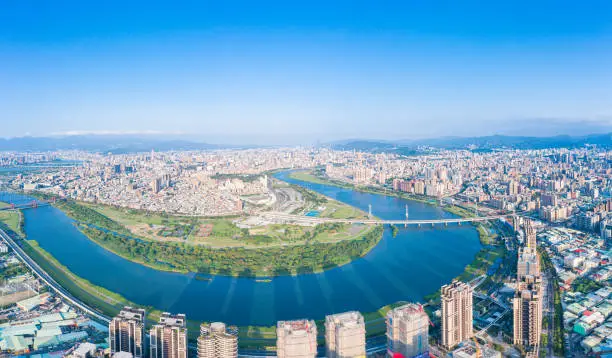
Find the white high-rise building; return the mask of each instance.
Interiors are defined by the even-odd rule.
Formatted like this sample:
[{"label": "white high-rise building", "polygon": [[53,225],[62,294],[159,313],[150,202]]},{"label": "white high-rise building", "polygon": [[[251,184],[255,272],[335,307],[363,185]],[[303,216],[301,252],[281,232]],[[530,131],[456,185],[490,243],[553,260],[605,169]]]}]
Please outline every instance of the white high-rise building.
[{"label": "white high-rise building", "polygon": [[473,337],[473,289],[469,284],[455,280],[451,284],[443,286],[441,290],[442,320],[442,342],[443,346],[449,349],[461,342]]},{"label": "white high-rise building", "polygon": [[429,317],[420,304],[413,304],[411,303],[394,309],[388,312],[386,317],[387,333],[387,346],[389,354],[399,353],[406,357],[413,357],[428,352],[429,348],[428,342],[429,324]]},{"label": "white high-rise building", "polygon": [[296,320],[292,321],[279,321],[277,325],[277,354],[278,358],[314,358],[317,354],[317,329],[314,321],[310,320]]},{"label": "white high-rise building", "polygon": [[216,322],[209,324],[202,324],[200,327],[200,335],[197,342],[197,346],[198,358],[234,358],[238,356],[238,342],[237,329],[227,329],[225,324],[220,322]]},{"label": "white high-rise building", "polygon": [[359,312],[354,311],[326,316],[325,325],[326,348],[327,358],[354,358],[365,357],[366,352],[365,345],[365,324],[363,316]]}]

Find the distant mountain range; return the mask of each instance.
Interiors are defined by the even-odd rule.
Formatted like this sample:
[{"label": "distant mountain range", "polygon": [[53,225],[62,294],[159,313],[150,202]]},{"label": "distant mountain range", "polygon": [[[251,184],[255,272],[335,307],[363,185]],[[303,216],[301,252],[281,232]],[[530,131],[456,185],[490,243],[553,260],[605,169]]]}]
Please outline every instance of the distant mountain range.
[{"label": "distant mountain range", "polygon": [[233,147],[186,140],[165,138],[161,136],[144,135],[140,136],[136,135],[71,135],[73,136],[49,137],[19,137],[4,139],[0,139],[0,151],[43,151],[66,150],[82,150],[94,152],[101,152],[124,153],[131,152],[181,150],[205,150],[227,148]]},{"label": "distant mountain range", "polygon": [[565,135],[545,137],[513,136],[498,135],[477,137],[447,137],[426,139],[389,141],[385,140],[348,140],[332,142],[330,146],[335,149],[344,150],[354,150],[372,152],[392,152],[405,155],[418,154],[421,148],[428,146],[444,149],[468,149],[481,150],[504,149],[510,148],[515,149],[573,148],[583,146],[587,144],[605,147],[612,147],[612,133],[594,134],[582,136],[573,136]]},{"label": "distant mountain range", "polygon": [[[612,147],[612,133],[580,136],[571,136],[567,135],[544,137],[512,136],[500,135],[476,137],[448,137],[413,140],[382,140],[356,139],[331,142],[326,145],[339,150],[354,150],[370,152],[387,152],[405,155],[413,155],[420,154],[424,147],[432,147],[444,149],[461,149],[486,150],[510,148],[519,149],[567,148],[581,147],[588,144],[604,147]],[[231,145],[211,144],[190,139],[184,139],[175,137],[171,138],[160,135],[99,135],[90,134],[82,135],[39,137],[19,137],[4,139],[0,139],[0,151],[43,151],[66,150],[82,150],[96,152],[126,153],[133,152],[181,150],[201,150],[253,148],[253,145]]]}]

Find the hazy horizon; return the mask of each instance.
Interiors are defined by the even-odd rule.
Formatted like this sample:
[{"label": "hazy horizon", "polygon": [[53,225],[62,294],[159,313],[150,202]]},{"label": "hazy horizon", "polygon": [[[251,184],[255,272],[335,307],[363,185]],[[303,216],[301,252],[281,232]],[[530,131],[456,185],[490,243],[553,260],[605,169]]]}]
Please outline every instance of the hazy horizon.
[{"label": "hazy horizon", "polygon": [[535,137],[549,137],[562,136],[579,137],[587,135],[592,135],[612,133],[612,126],[601,122],[588,124],[578,121],[574,122],[552,123],[544,121],[544,123],[532,122],[536,127],[529,128],[525,127],[521,130],[512,130],[500,132],[475,134],[464,134],[412,137],[399,134],[392,136],[360,136],[334,135],[329,133],[317,134],[313,133],[303,134],[290,133],[274,136],[223,134],[219,133],[215,134],[151,131],[70,131],[61,133],[57,132],[43,135],[30,135],[0,137],[4,139],[34,138],[62,138],[95,136],[99,137],[118,138],[123,137],[161,140],[165,141],[178,140],[218,145],[225,145],[248,146],[253,145],[262,146],[305,145],[348,142],[352,141],[393,142],[399,143],[404,142],[430,140],[450,138],[463,138],[497,136]]}]

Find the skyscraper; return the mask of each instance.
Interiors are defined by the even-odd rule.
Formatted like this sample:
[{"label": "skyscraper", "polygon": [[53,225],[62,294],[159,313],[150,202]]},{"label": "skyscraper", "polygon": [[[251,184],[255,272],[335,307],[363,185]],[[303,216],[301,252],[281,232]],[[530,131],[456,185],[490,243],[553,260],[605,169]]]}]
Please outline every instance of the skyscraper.
[{"label": "skyscraper", "polygon": [[151,188],[154,193],[158,193],[161,189],[161,180],[160,178],[156,178],[152,180],[151,184]]},{"label": "skyscraper", "polygon": [[429,318],[421,305],[411,303],[394,309],[388,312],[386,317],[387,331],[387,347],[390,355],[397,353],[401,354],[406,357],[413,357],[428,352],[429,347],[428,343],[429,323]]},{"label": "skyscraper", "polygon": [[469,284],[455,280],[450,285],[446,285],[441,288],[442,320],[442,342],[443,346],[449,349],[459,343],[473,336],[473,289]]},{"label": "skyscraper", "polygon": [[220,322],[217,322],[209,324],[202,324],[200,327],[200,335],[197,342],[197,348],[198,358],[234,358],[238,356],[238,338],[236,329],[227,329],[225,324]]},{"label": "skyscraper", "polygon": [[132,354],[134,358],[141,358],[145,356],[144,344],[145,340],[145,310],[131,307],[124,307],[117,316],[113,318],[109,324],[109,341],[111,354],[118,352],[128,352]]},{"label": "skyscraper", "polygon": [[277,325],[277,354],[278,358],[301,358],[316,357],[317,351],[317,329],[314,321],[310,320],[295,320],[293,321],[279,321]]},{"label": "skyscraper", "polygon": [[541,333],[542,319],[542,308],[540,259],[537,250],[536,236],[530,221],[526,221],[525,227],[526,247],[519,249],[517,265],[517,287],[513,301],[513,314],[514,344],[525,347],[527,351],[531,352],[539,346]]},{"label": "skyscraper", "polygon": [[327,358],[342,358],[365,357],[365,325],[363,316],[359,312],[354,311],[326,316],[325,325],[325,333]]},{"label": "skyscraper", "polygon": [[170,313],[164,312],[160,318],[159,323],[153,326],[150,331],[150,358],[187,358],[187,339],[186,318],[184,314],[171,315]]},{"label": "skyscraper", "polygon": [[527,248],[534,250],[536,250],[537,241],[535,228],[533,227],[533,223],[528,219],[527,218],[524,224],[525,244]]},{"label": "skyscraper", "polygon": [[525,247],[523,247],[518,249],[517,273],[517,277],[519,281],[526,276],[540,276],[540,263],[539,256],[535,250]]},{"label": "skyscraper", "polygon": [[516,293],[513,300],[514,332],[514,344],[523,346],[529,351],[533,351],[533,349],[539,346],[541,334],[542,320],[541,280],[539,276],[525,276],[518,282]]}]

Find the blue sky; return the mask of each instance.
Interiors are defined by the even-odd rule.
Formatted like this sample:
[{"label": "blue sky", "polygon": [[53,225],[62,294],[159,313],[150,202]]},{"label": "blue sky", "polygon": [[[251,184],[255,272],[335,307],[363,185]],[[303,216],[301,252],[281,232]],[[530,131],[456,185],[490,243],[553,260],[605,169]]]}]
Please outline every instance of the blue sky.
[{"label": "blue sky", "polygon": [[135,132],[184,133],[208,141],[288,142],[353,138],[415,138],[454,135],[579,133],[609,129],[612,122],[612,3],[608,1],[462,1],[311,1],[307,2],[221,1],[170,2],[110,1],[13,1],[3,4],[0,13],[0,136],[43,135],[72,132]]}]

